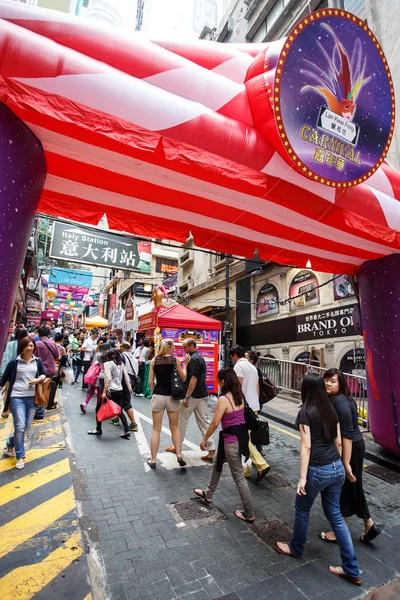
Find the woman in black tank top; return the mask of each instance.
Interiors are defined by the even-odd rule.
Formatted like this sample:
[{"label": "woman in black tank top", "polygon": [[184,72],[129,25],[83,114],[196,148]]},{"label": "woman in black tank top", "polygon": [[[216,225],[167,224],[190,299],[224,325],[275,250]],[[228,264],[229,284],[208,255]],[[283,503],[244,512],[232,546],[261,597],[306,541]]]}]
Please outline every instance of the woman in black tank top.
[{"label": "woman in black tank top", "polygon": [[164,411],[167,410],[172,439],[175,447],[179,466],[184,467],[186,464],[181,455],[181,439],[179,429],[179,414],[181,403],[175,400],[171,397],[171,379],[175,364],[181,380],[185,381],[187,376],[186,367],[190,359],[187,355],[183,362],[183,369],[179,360],[173,356],[174,350],[174,345],[173,340],[165,339],[160,342],[158,350],[150,365],[149,380],[149,386],[153,393],[151,403],[153,422],[153,427],[151,439],[151,458],[147,462],[151,469],[156,468],[156,462],[160,441],[160,435]]}]

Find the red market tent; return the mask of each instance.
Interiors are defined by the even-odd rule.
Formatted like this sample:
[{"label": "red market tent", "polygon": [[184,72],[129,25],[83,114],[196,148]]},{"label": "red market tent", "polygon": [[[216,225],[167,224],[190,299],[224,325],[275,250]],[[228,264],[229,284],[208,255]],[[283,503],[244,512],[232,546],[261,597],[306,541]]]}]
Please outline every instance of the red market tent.
[{"label": "red market tent", "polygon": [[180,304],[177,304],[171,308],[163,309],[158,318],[158,324],[160,328],[178,327],[189,329],[214,330],[220,331],[222,328],[222,323],[219,321],[201,314]]}]

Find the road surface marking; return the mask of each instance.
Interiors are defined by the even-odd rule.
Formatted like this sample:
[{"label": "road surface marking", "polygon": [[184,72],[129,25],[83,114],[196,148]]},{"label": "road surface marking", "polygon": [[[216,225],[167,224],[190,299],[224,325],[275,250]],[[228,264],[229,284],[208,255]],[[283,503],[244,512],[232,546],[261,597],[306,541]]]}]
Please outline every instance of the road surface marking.
[{"label": "road surface marking", "polygon": [[70,472],[69,462],[68,457],[62,460],[49,466],[43,468],[33,473],[20,478],[5,485],[0,488],[0,506],[2,506],[52,481]]},{"label": "road surface marking", "polygon": [[[75,533],[64,542],[63,546],[55,550],[39,563],[18,567],[0,579],[1,597],[5,600],[11,599],[26,600],[30,600],[75,560],[81,556],[83,552],[81,545],[81,537],[79,533]],[[85,598],[92,597],[89,593]]]},{"label": "road surface marking", "polygon": [[271,424],[270,422],[268,426],[279,431],[285,434],[293,437],[299,440],[301,439],[299,435],[292,433],[281,428]]},{"label": "road surface marking", "polygon": [[35,438],[38,440],[42,440],[58,435],[62,433],[62,427],[61,425],[56,427],[51,427],[44,430],[36,430],[35,433]]},{"label": "road surface marking", "polygon": [[[64,443],[60,444],[61,445],[51,446],[47,448],[39,449],[28,450],[26,453],[25,464],[41,458],[46,456],[59,450],[65,447]],[[0,473],[5,472],[11,469],[15,469],[16,459],[14,458],[5,458],[0,461]]]},{"label": "road surface marking", "polygon": [[76,507],[73,491],[72,487],[67,490],[45,502],[4,525],[0,529],[0,559],[34,536],[43,531],[55,521],[69,512]]},{"label": "road surface marking", "polygon": [[[152,425],[153,422],[152,419],[141,413],[135,409],[134,408],[135,415],[138,414],[141,420],[142,419]],[[189,441],[186,440],[182,443],[193,450],[198,450],[199,446]],[[162,432],[166,434],[171,437],[171,433],[169,429],[167,427],[163,426],[162,427]]]},{"label": "road surface marking", "polygon": [[32,424],[33,427],[41,426],[42,425],[60,420],[60,414],[58,411],[58,414],[46,416],[46,412],[44,419],[40,421],[33,421]]}]

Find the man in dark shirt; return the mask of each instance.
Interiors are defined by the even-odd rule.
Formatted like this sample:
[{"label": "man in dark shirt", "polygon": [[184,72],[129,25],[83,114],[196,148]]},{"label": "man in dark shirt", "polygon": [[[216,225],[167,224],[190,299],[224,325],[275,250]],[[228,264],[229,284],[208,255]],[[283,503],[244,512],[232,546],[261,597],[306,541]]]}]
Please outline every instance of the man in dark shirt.
[{"label": "man in dark shirt", "polygon": [[[206,383],[206,364],[204,359],[198,352],[196,348],[196,342],[192,337],[183,342],[183,347],[185,351],[191,357],[187,367],[187,383],[188,385],[187,394],[182,404],[179,419],[179,425],[182,443],[185,438],[188,422],[194,411],[196,422],[204,439],[204,437],[210,423],[208,415],[208,393]],[[215,454],[215,445],[212,437],[208,440],[206,448],[209,454],[200,458],[206,462],[212,462]],[[174,446],[169,446],[165,449],[170,452],[175,452]]]}]

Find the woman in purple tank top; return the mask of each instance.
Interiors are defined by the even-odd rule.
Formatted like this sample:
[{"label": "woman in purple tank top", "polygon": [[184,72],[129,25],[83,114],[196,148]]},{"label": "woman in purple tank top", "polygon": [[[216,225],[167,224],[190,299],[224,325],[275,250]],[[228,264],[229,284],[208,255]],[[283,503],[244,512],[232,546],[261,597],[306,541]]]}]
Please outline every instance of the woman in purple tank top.
[{"label": "woman in purple tank top", "polygon": [[221,423],[221,429],[217,454],[214,460],[211,478],[206,490],[197,489],[193,491],[207,504],[211,504],[213,495],[219,483],[223,463],[227,460],[233,478],[237,487],[243,503],[244,509],[235,511],[235,516],[241,520],[254,523],[254,515],[250,491],[246,479],[243,474],[242,455],[248,458],[249,454],[248,445],[248,432],[244,412],[245,407],[243,394],[240,383],[234,370],[226,367],[218,372],[218,383],[221,390],[213,419],[200,445],[201,450],[205,450],[207,442]]}]

